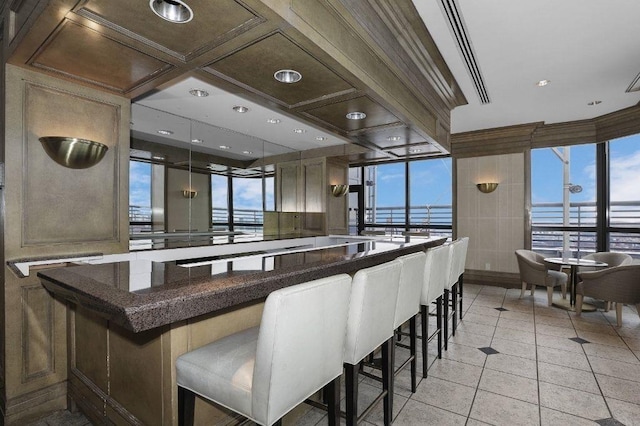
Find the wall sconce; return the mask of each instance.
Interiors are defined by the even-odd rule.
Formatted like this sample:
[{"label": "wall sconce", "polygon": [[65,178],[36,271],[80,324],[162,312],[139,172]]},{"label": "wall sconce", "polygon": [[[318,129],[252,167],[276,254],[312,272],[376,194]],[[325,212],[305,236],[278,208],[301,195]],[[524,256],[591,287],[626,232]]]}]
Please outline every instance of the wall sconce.
[{"label": "wall sconce", "polygon": [[182,193],[183,197],[186,198],[192,199],[197,197],[198,192],[195,190],[189,189],[185,189],[187,190],[183,190]]},{"label": "wall sconce", "polygon": [[48,156],[57,163],[65,167],[75,169],[82,169],[91,167],[97,164],[103,158],[109,148],[101,143],[89,140],[70,137],[51,137],[41,137],[39,140]]},{"label": "wall sconce", "polygon": [[477,187],[480,192],[484,193],[490,193],[494,191],[498,187],[498,183],[493,182],[495,183],[480,183],[476,184]]},{"label": "wall sconce", "polygon": [[331,185],[331,187],[332,193],[334,197],[340,197],[346,195],[346,194],[349,190],[349,185],[345,184],[338,184],[336,185]]}]

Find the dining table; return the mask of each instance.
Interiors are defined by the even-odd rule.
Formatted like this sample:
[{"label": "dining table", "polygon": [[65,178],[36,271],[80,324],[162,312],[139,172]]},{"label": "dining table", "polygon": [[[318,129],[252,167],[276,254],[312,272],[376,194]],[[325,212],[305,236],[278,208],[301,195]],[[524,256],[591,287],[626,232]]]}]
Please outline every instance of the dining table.
[{"label": "dining table", "polygon": [[[570,268],[569,281],[570,287],[570,300],[568,305],[565,301],[554,302],[553,305],[571,311],[575,310],[576,291],[578,280],[578,271],[579,267],[602,268],[609,266],[605,262],[587,259],[568,257],[550,257],[544,259],[545,263]],[[583,304],[582,311],[594,311],[596,307],[589,304]]]}]

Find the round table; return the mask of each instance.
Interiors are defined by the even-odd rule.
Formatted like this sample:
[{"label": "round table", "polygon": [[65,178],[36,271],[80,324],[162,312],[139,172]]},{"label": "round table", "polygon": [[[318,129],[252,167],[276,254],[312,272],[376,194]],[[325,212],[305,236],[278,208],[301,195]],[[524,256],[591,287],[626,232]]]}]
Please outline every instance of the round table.
[{"label": "round table", "polygon": [[[554,302],[553,305],[569,310],[574,310],[575,301],[576,299],[577,273],[580,266],[598,268],[607,267],[607,263],[599,261],[585,259],[573,258],[554,257],[543,259],[547,263],[570,267],[570,275],[569,280],[571,285],[570,296],[570,302],[567,306],[566,301],[562,302]],[[596,309],[595,306],[587,304],[583,304],[582,311],[592,311]]]}]

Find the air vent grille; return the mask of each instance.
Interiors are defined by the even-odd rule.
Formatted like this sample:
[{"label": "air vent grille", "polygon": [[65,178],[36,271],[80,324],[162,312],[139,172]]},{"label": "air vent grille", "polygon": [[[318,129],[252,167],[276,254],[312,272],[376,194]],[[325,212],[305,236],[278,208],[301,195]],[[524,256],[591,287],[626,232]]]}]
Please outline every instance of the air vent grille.
[{"label": "air vent grille", "polygon": [[453,35],[458,45],[459,49],[482,104],[486,104],[490,103],[490,99],[484,81],[480,68],[476,60],[476,55],[473,49],[471,42],[468,37],[468,32],[461,15],[459,11],[460,9],[456,0],[440,0],[443,10],[446,15]]}]

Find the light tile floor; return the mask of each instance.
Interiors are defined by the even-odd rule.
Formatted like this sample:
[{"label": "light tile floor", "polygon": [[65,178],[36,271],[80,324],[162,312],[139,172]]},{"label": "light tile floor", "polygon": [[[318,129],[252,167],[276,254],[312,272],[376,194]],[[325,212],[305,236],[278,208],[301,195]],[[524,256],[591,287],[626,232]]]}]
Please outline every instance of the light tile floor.
[{"label": "light tile floor", "polygon": [[[408,367],[396,377],[394,401],[394,425],[401,425],[619,425],[640,425],[640,320],[634,307],[624,307],[622,328],[615,327],[615,311],[584,313],[581,318],[570,312],[546,305],[546,289],[538,289],[534,298],[528,294],[519,300],[520,290],[488,286],[465,285],[464,317],[442,358],[437,360],[435,339],[430,345],[428,378],[421,379],[421,353],[418,362],[419,384],[416,394],[410,393],[410,377]],[[326,413],[314,408],[304,408],[285,418],[285,425],[326,425]],[[376,397],[380,385],[372,379],[362,377],[359,386],[361,408]],[[36,426],[83,425],[82,418],[67,418],[61,423],[50,417],[40,421]],[[382,425],[382,409],[381,404],[365,418],[365,425]],[[397,363],[401,363],[407,350],[398,348]],[[55,414],[62,418],[67,415],[63,412]]]}]

